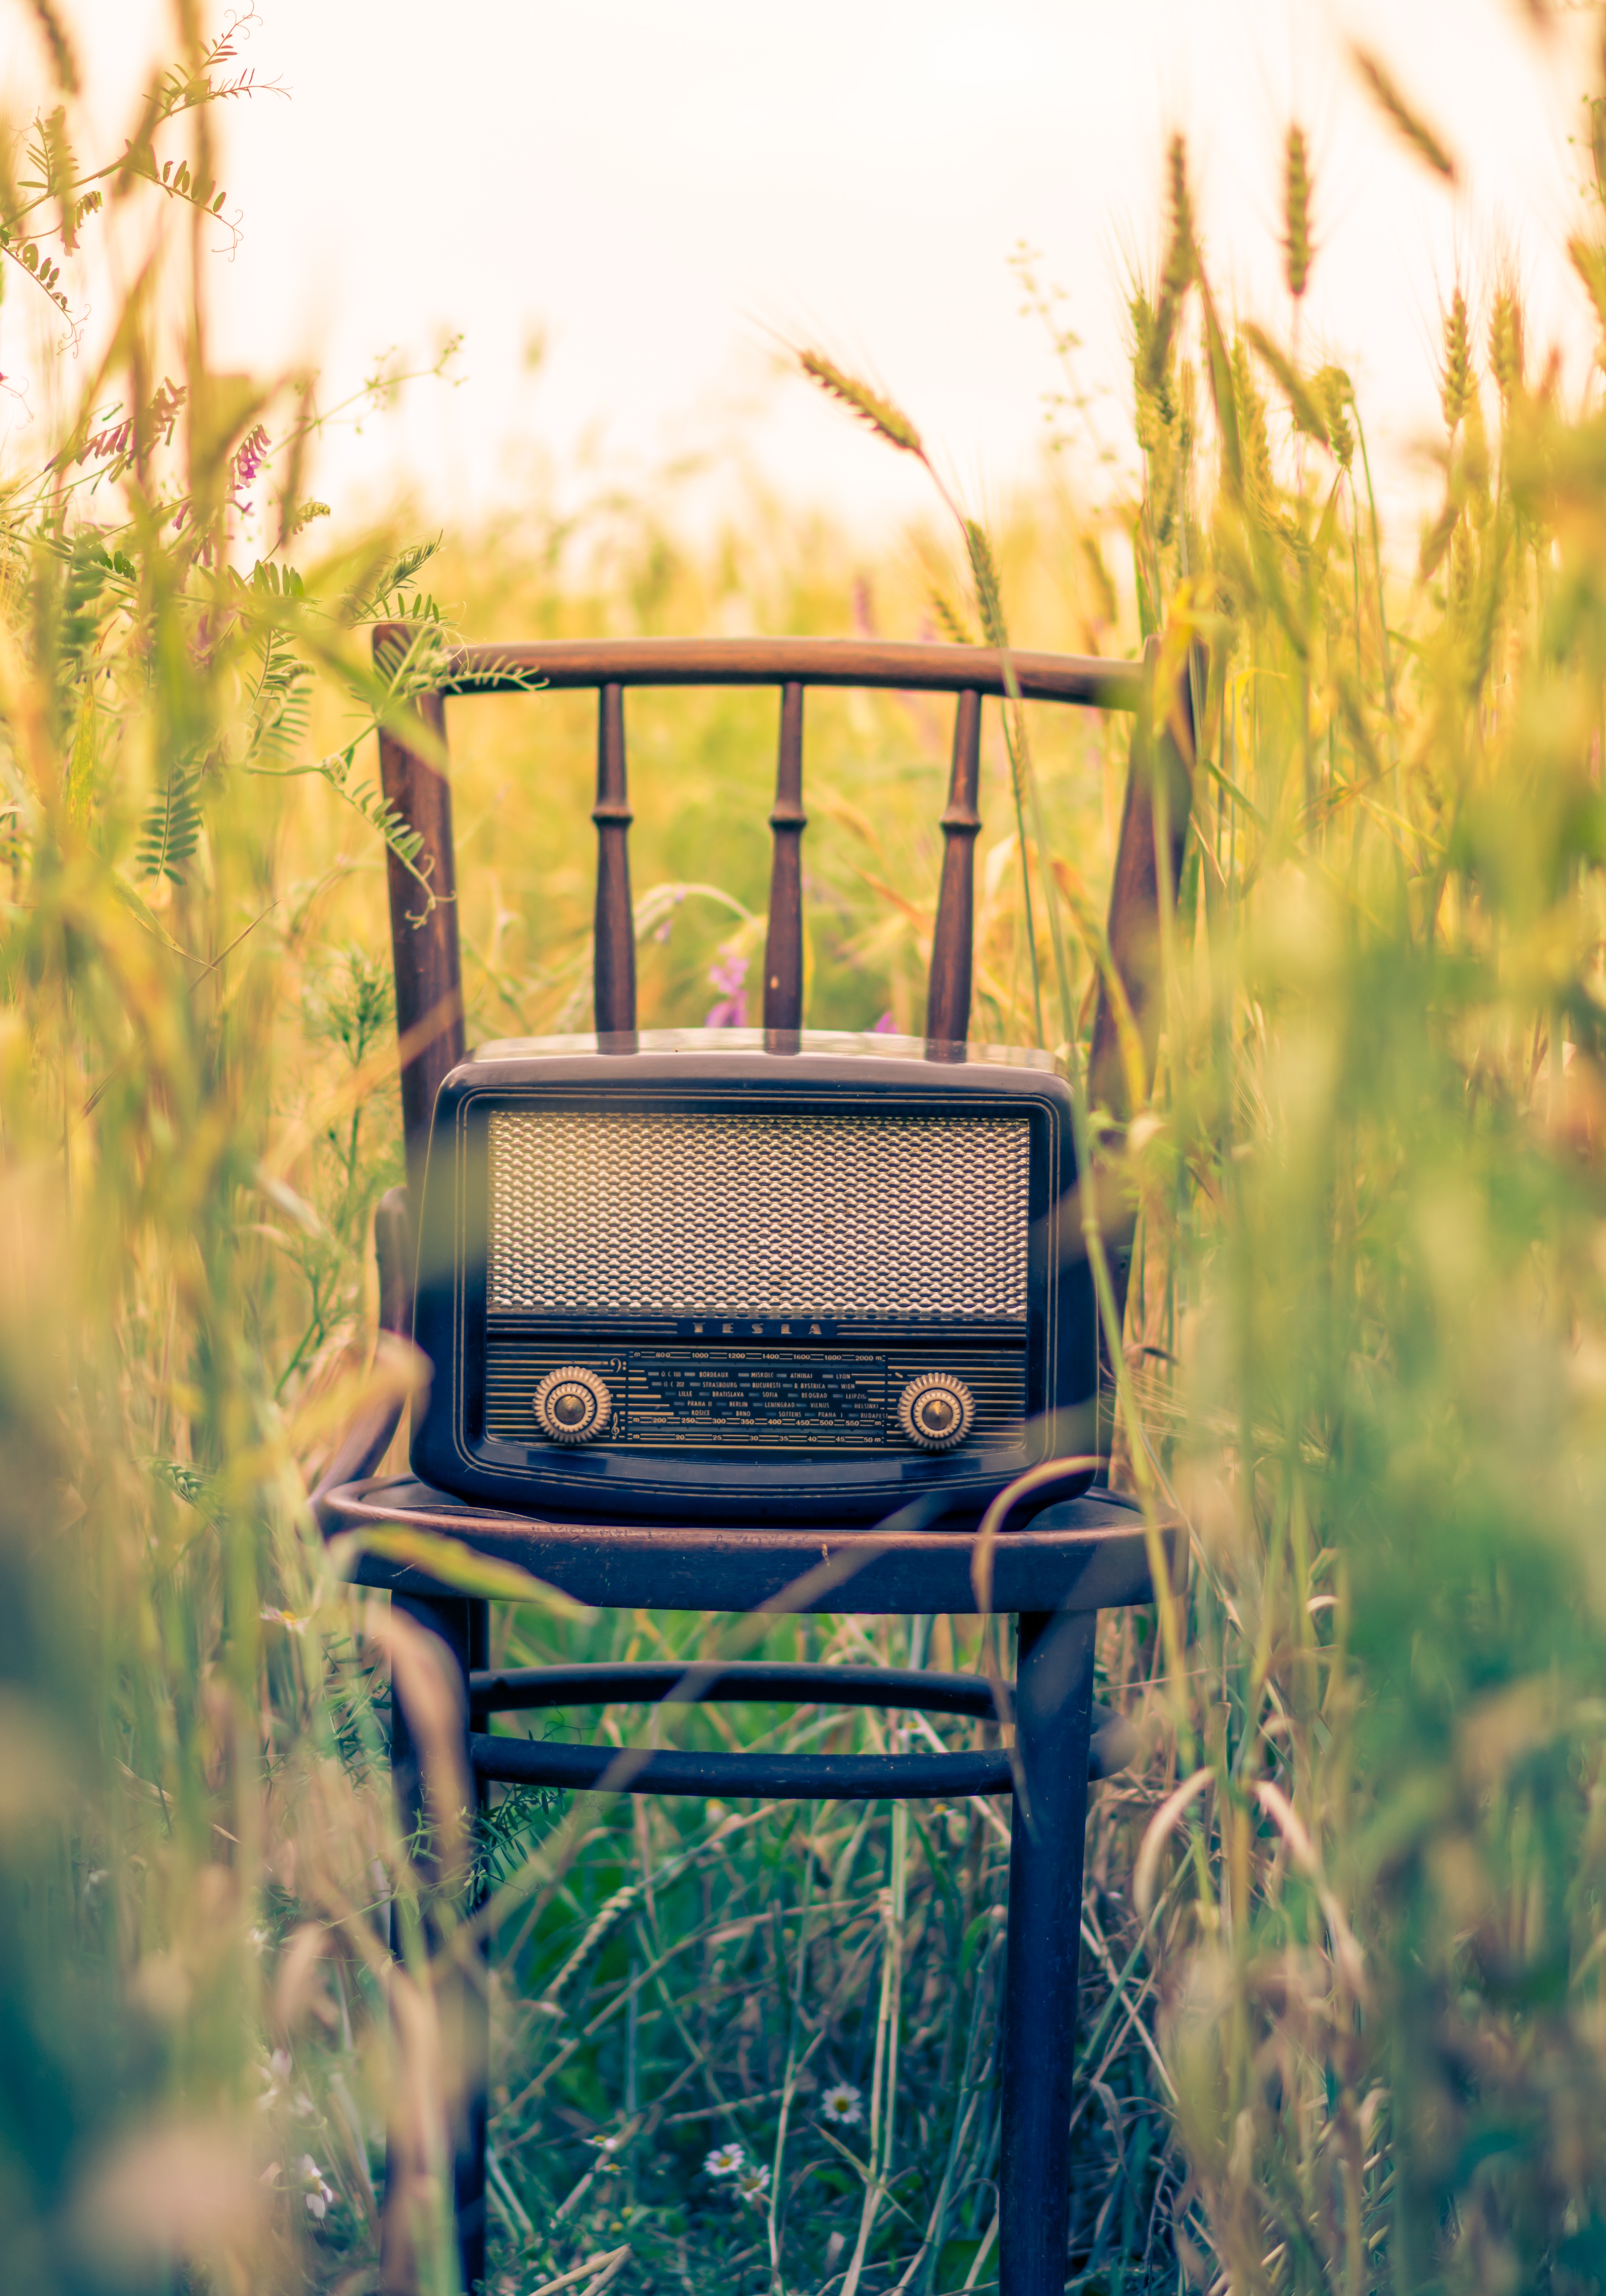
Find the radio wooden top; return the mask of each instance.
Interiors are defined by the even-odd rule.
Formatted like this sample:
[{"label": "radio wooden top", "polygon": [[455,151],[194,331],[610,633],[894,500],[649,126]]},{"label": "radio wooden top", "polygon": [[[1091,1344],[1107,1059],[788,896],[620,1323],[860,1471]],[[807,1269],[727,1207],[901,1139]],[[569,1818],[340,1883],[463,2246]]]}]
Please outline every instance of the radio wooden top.
[{"label": "radio wooden top", "polygon": [[926,1038],[888,1032],[803,1029],[790,1033],[778,1044],[777,1031],[749,1028],[659,1029],[601,1035],[592,1032],[488,1040],[466,1053],[470,1062],[489,1062],[599,1053],[705,1054],[726,1056],[744,1054],[823,1055],[846,1059],[933,1059],[966,1065],[998,1066],[1052,1071],[1055,1062],[1046,1050],[961,1041],[935,1044]]}]

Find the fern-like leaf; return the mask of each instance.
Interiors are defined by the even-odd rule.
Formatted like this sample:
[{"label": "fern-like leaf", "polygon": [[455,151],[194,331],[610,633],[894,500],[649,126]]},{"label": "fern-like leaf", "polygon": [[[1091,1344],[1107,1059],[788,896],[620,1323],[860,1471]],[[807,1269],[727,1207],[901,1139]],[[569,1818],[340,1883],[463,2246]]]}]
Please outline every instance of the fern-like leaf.
[{"label": "fern-like leaf", "polygon": [[[295,656],[287,639],[271,629],[265,637],[260,668],[250,701],[251,728],[246,761],[283,767],[294,756],[306,733],[310,709],[311,668]],[[281,588],[275,568],[259,566],[253,579],[255,586],[290,595],[290,581],[300,586],[292,570],[284,570],[290,578]]]},{"label": "fern-like leaf", "polygon": [[350,599],[348,611],[357,624],[375,619],[439,619],[439,611],[431,601],[409,600],[405,594],[414,586],[419,570],[442,548],[443,535],[409,545],[391,560],[369,587]]},{"label": "fern-like leaf", "polygon": [[136,865],[144,876],[163,878],[180,885],[198,845],[202,824],[198,796],[198,776],[194,767],[176,760],[169,767],[164,790],[146,812],[136,849]]},{"label": "fern-like leaf", "polygon": [[404,816],[371,784],[363,784],[342,792],[363,818],[373,827],[388,847],[427,890],[427,881],[416,865],[424,842],[424,834],[408,824]]},{"label": "fern-like leaf", "polygon": [[421,922],[440,899],[430,882],[430,872],[417,865],[424,843],[424,834],[411,826],[399,810],[371,783],[352,784],[352,776],[358,744],[353,742],[342,751],[328,754],[313,766],[288,770],[317,773],[367,824],[419,885],[426,904],[416,922]]}]

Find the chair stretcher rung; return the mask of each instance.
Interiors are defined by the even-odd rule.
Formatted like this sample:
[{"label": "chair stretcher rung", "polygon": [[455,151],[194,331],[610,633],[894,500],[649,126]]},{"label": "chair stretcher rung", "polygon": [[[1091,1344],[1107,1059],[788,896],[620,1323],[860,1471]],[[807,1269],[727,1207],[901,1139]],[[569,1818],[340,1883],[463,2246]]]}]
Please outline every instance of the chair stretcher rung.
[{"label": "chair stretcher rung", "polygon": [[1011,1759],[1006,1751],[848,1756],[624,1749],[566,1742],[494,1737],[474,1733],[470,1741],[473,1770],[477,1778],[572,1790],[692,1796],[804,1800],[947,1799],[1012,1792]]},{"label": "chair stretcher rung", "polygon": [[[498,1737],[476,1730],[470,1739],[474,1773],[487,1780],[587,1791],[810,1799],[951,1798],[1013,1791],[1010,1755],[997,1750],[874,1756],[832,1756],[616,1748],[570,1741]],[[905,1669],[754,1661],[698,1662],[658,1661],[630,1664],[582,1663],[533,1669],[476,1671],[470,1677],[471,1717],[481,1723],[492,1713],[627,1702],[662,1702],[680,1690],[685,1702],[743,1701],[897,1707],[988,1718],[996,1712],[992,1685],[984,1677]],[[1138,1735],[1124,1718],[1096,1704],[1092,1710],[1088,1771],[1091,1780],[1108,1776],[1133,1759]]]},{"label": "chair stretcher rung", "polygon": [[759,1701],[915,1708],[923,1710],[991,1718],[996,1711],[992,1684],[983,1677],[864,1666],[755,1661],[701,1661],[688,1660],[614,1664],[595,1662],[474,1672],[470,1678],[470,1703],[474,1715],[583,1704],[676,1700],[687,1703]]}]

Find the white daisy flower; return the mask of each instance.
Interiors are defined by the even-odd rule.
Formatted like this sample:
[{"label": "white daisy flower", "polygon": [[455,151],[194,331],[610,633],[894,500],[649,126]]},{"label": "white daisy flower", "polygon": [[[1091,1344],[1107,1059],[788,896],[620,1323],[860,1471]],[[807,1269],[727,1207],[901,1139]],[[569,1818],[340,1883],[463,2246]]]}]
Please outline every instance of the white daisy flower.
[{"label": "white daisy flower", "polygon": [[843,2126],[858,2125],[861,2120],[861,2093],[856,2086],[843,2080],[831,2085],[823,2093],[820,2110],[823,2120]]},{"label": "white daisy flower", "polygon": [[755,2206],[762,2205],[767,2199],[770,2177],[770,2170],[768,2165],[746,2164],[737,2173],[734,2188],[740,2200]]},{"label": "white daisy flower", "polygon": [[715,2148],[707,2154],[704,2165],[705,2173],[715,2178],[737,2176],[743,2169],[745,2160],[745,2149],[740,2143],[730,2142]]}]

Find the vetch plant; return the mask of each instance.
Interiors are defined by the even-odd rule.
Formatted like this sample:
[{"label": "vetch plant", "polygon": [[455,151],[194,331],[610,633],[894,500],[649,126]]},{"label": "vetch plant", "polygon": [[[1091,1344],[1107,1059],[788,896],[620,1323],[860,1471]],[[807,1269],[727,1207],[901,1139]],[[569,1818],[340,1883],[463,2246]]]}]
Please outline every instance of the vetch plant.
[{"label": "vetch plant", "polygon": [[743,1028],[746,1023],[746,996],[745,984],[749,961],[746,955],[729,947],[721,955],[721,960],[712,968],[708,976],[711,985],[721,992],[719,1000],[708,1010],[704,1025],[710,1029]]}]

